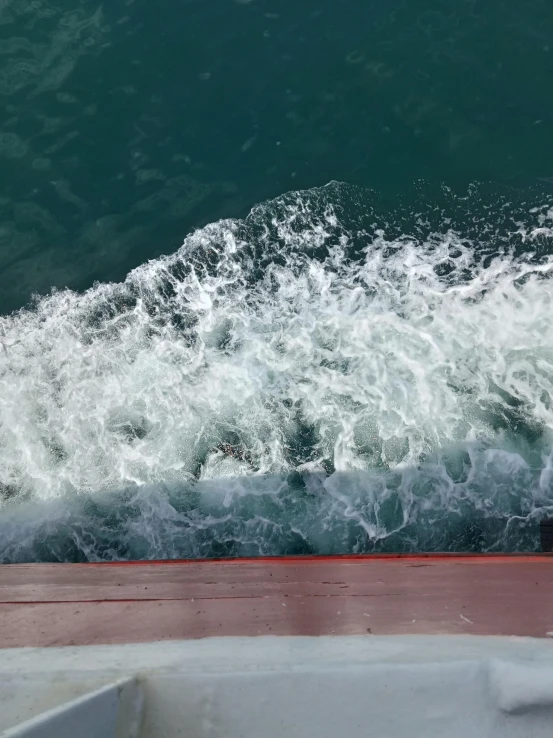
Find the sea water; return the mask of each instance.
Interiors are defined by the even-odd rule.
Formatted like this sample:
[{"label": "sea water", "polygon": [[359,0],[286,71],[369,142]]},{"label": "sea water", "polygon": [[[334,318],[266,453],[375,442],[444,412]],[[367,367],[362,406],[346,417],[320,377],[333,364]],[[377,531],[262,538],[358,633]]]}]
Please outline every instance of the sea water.
[{"label": "sea water", "polygon": [[547,203],[487,202],[475,187],[462,199],[441,187],[441,207],[429,200],[427,188],[419,187],[419,209],[379,211],[367,190],[333,183],[322,188],[293,193],[254,208],[245,220],[221,220],[191,234],[175,254],[142,264],[121,283],[100,284],[82,294],[61,290],[0,321],[0,383],[1,552],[4,560],[52,559],[57,560],[417,550],[495,550],[536,548],[538,519],[553,506],[553,403],[552,242],[553,208]]},{"label": "sea water", "polygon": [[540,518],[553,512],[553,346],[551,274],[553,269],[552,106],[547,92],[553,72],[553,13],[543,0],[472,2],[221,0],[184,2],[4,0],[0,13],[0,561],[58,561],[384,551],[536,551]]}]

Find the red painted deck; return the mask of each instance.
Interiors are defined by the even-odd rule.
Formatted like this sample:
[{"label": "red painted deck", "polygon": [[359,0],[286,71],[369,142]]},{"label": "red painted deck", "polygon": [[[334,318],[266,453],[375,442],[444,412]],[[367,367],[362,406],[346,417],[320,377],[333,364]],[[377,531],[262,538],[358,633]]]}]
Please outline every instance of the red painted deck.
[{"label": "red painted deck", "polygon": [[36,565],[0,566],[0,647],[49,646],[136,642],[228,635],[480,634],[544,637],[553,631],[553,557],[545,555],[525,556],[462,556],[319,557],[191,562],[147,562],[104,564]]}]

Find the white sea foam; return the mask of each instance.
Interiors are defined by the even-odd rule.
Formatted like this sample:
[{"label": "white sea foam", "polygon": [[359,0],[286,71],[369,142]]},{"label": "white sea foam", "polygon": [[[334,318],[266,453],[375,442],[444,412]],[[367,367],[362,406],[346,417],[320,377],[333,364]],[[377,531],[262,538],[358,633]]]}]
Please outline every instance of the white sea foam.
[{"label": "white sea foam", "polygon": [[[403,501],[391,529],[405,527],[415,511],[408,501],[417,498],[417,510],[462,514],[463,500],[470,499],[473,508],[524,516],[553,502],[551,481],[553,412],[552,258],[518,257],[500,244],[488,246],[489,258],[481,259],[482,244],[454,230],[430,231],[427,238],[389,235],[384,227],[353,230],[333,204],[338,185],[300,194],[258,207],[246,221],[220,221],[189,236],[177,254],[140,266],[121,284],[101,284],[82,295],[63,290],[37,302],[34,308],[0,319],[0,483],[5,495],[45,499],[199,480],[206,507],[216,503],[222,516],[240,497],[280,493],[274,481],[295,470],[323,480],[310,537],[323,537],[332,515],[352,521],[373,541],[390,535],[390,523],[379,521],[378,511],[391,496]],[[536,209],[512,229],[524,241],[551,239],[552,210],[547,207]]]}]

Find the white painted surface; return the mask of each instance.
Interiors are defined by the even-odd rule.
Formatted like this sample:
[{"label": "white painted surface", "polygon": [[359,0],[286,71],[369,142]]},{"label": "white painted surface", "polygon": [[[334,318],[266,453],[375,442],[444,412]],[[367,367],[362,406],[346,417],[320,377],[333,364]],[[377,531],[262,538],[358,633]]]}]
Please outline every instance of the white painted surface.
[{"label": "white painted surface", "polygon": [[[171,643],[50,649],[16,649],[0,652],[0,707],[8,689],[14,704],[25,683],[30,689],[22,707],[29,710],[33,685],[48,683],[53,701],[59,688],[63,703],[69,683],[86,689],[103,681],[107,686],[95,694],[114,695],[114,681],[136,677],[144,693],[144,708],[141,714],[136,689],[123,706],[110,701],[88,713],[86,720],[93,722],[118,712],[118,732],[87,733],[80,729],[74,736],[121,736],[209,738],[315,738],[357,736],[392,738],[409,735],[430,738],[528,738],[550,738],[553,734],[553,642],[518,638],[441,637],[412,637],[288,638],[230,638]],[[66,733],[50,732],[37,721],[38,733],[7,732],[6,736],[61,737]],[[0,729],[7,728],[16,713],[13,709],[0,712]],[[44,687],[38,700],[45,705]],[[76,701],[83,706],[86,697]]]},{"label": "white painted surface", "polygon": [[109,684],[19,723],[0,733],[2,738],[138,738],[142,719],[142,691],[135,679],[126,679]]}]

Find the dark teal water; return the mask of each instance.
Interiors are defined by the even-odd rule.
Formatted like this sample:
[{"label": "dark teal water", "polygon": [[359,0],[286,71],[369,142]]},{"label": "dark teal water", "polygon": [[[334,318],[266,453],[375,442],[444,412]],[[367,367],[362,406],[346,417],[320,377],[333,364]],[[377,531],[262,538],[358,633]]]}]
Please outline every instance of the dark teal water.
[{"label": "dark teal water", "polygon": [[547,0],[436,1],[432,2],[284,0],[135,1],[106,3],[5,0],[0,9],[1,198],[0,203],[0,307],[5,311],[22,306],[33,292],[47,293],[52,286],[85,289],[95,281],[117,280],[147,259],[176,250],[190,229],[222,217],[243,217],[253,205],[291,190],[308,188],[336,180],[373,187],[395,196],[420,178],[462,187],[477,179],[523,186],[553,177],[551,80],[553,76],[553,14]]},{"label": "dark teal water", "polygon": [[0,0],[0,355],[0,558],[5,561],[420,549],[511,550],[536,548],[538,520],[553,504],[550,476],[553,412],[553,335],[549,326],[549,267],[553,197],[553,11],[546,0],[435,1],[285,0],[115,0],[109,4]]}]

